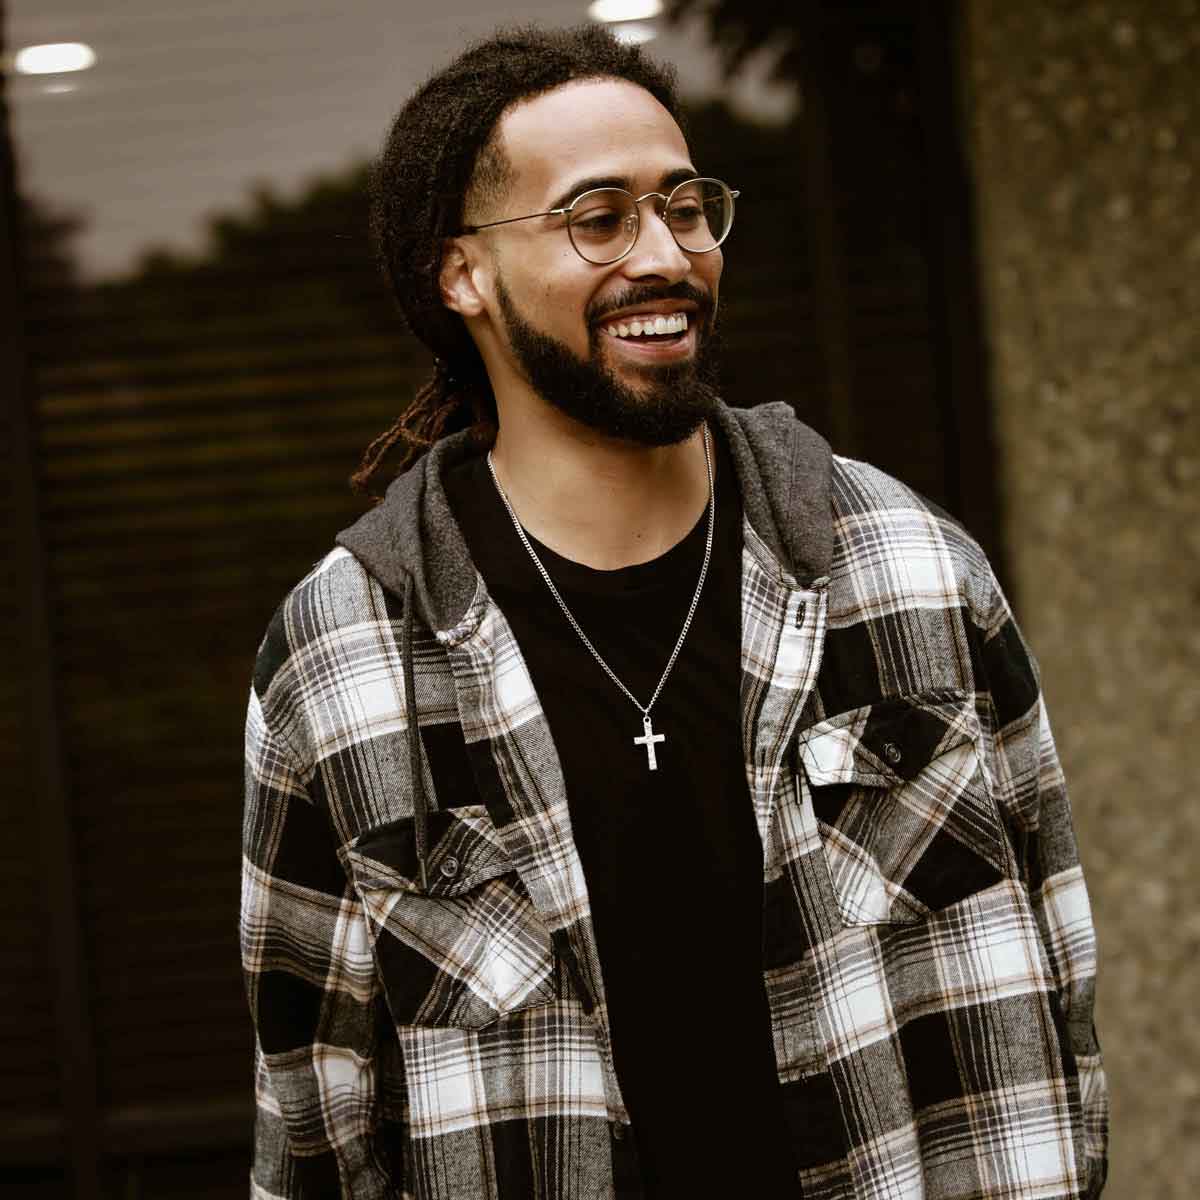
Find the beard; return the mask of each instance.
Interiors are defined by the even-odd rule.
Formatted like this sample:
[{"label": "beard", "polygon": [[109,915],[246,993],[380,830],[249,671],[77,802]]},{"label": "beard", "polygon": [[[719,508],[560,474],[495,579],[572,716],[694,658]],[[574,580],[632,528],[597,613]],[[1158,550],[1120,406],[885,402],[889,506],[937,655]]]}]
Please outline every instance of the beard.
[{"label": "beard", "polygon": [[650,364],[637,368],[645,384],[636,389],[623,382],[602,360],[602,338],[609,337],[598,326],[604,313],[594,307],[588,311],[589,356],[580,359],[566,344],[537,329],[520,315],[501,278],[496,279],[496,294],[515,359],[531,386],[547,403],[583,425],[614,438],[654,447],[674,445],[686,440],[718,408],[719,344],[715,307],[710,296],[684,281],[663,289],[632,288],[604,305],[606,313],[662,299],[690,300],[699,307],[687,317],[696,331],[697,353],[691,361],[667,364]]}]

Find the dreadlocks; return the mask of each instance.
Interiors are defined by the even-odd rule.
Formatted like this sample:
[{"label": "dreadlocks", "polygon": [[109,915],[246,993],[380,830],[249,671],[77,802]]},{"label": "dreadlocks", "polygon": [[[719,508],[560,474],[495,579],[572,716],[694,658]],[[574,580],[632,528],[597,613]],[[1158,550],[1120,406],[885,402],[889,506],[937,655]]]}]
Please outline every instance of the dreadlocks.
[{"label": "dreadlocks", "polygon": [[465,203],[496,205],[506,197],[512,172],[496,133],[501,115],[511,106],[578,79],[621,78],[646,89],[683,125],[672,69],[652,62],[635,46],[622,43],[600,26],[582,26],[567,30],[541,30],[534,26],[503,31],[474,45],[430,79],[408,100],[395,119],[370,177],[371,231],[378,259],[410,330],[435,354],[434,372],[394,424],[370,444],[350,482],[354,489],[378,499],[385,458],[399,445],[398,471],[406,470],[442,435],[472,427],[482,436],[495,431],[496,403],[481,358],[461,318],[443,306],[439,289],[442,241],[461,232]]}]

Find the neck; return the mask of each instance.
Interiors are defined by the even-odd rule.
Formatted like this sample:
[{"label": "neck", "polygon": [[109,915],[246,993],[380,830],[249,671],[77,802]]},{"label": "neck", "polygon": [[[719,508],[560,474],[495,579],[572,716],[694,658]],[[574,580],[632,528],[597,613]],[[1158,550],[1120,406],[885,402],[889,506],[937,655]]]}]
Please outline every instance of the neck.
[{"label": "neck", "polygon": [[542,422],[536,428],[504,414],[493,452],[493,464],[500,482],[522,525],[532,536],[562,556],[596,569],[612,570],[653,560],[683,539],[702,515],[710,497],[702,427],[682,443],[666,447],[647,447],[608,437],[564,417],[550,429]]}]

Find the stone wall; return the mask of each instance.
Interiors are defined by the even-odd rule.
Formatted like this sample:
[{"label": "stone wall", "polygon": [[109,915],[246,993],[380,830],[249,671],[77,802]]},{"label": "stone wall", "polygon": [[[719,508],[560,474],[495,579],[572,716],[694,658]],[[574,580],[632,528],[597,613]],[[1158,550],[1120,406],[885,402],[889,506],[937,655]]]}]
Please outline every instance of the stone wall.
[{"label": "stone wall", "polygon": [[965,11],[965,111],[976,185],[985,304],[1008,544],[1019,619],[1036,653],[1069,784],[1101,943],[1098,1025],[1113,1093],[1113,1157],[1106,1200],[1193,1200],[1200,1191],[1200,806],[1192,751],[1200,742],[1200,192],[1200,5],[1194,0],[1092,3],[1075,0],[968,0]]}]

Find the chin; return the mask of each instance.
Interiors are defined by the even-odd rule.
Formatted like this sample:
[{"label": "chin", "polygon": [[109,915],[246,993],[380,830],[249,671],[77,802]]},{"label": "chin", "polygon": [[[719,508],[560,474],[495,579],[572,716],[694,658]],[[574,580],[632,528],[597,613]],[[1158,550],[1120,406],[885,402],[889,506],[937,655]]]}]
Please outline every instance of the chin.
[{"label": "chin", "polygon": [[511,346],[521,373],[543,401],[589,429],[638,445],[659,447],[677,444],[687,439],[717,407],[715,342],[697,332],[687,356],[664,356],[664,362],[643,364],[620,352],[615,353],[599,339],[609,336],[596,331],[583,358],[567,342],[558,340],[525,321],[498,287]]}]

